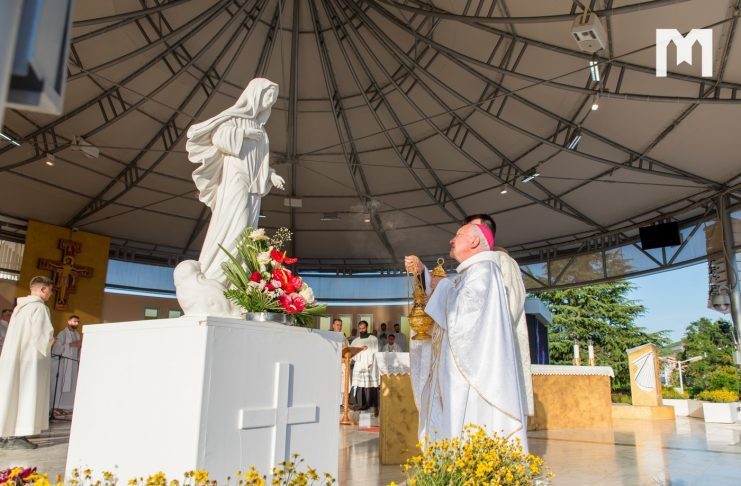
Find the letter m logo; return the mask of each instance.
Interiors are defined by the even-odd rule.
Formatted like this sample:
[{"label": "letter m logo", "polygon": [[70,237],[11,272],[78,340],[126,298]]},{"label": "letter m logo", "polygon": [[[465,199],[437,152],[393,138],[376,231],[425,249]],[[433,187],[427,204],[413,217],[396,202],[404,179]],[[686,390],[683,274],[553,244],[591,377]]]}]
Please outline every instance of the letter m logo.
[{"label": "letter m logo", "polygon": [[695,42],[699,42],[702,50],[702,77],[712,77],[712,49],[713,45],[712,38],[712,29],[692,29],[684,38],[677,29],[656,29],[656,77],[667,77],[667,53],[669,43],[673,42],[676,46],[677,56],[676,64],[678,65],[684,62],[692,66],[692,49]]}]

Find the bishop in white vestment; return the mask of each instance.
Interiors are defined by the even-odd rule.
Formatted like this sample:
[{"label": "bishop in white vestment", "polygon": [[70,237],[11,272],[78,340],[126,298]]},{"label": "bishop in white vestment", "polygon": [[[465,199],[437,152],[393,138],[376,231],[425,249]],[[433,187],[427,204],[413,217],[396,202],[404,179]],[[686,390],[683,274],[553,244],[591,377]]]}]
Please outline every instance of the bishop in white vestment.
[{"label": "bishop in white vestment", "polygon": [[51,395],[53,409],[68,411],[73,409],[79,364],[81,337],[77,330],[80,321],[78,316],[74,315],[67,320],[68,327],[61,331],[57,336],[52,347]]},{"label": "bishop in white vestment", "polygon": [[0,355],[0,437],[9,439],[1,444],[3,449],[30,449],[38,447],[24,437],[34,435],[49,427],[50,351],[53,335],[53,328],[48,307],[44,304],[52,295],[52,283],[47,277],[34,277],[31,281],[31,295],[19,298],[11,319],[3,349]]},{"label": "bishop in white vestment", "polygon": [[521,377],[517,371],[519,360],[515,335],[508,306],[507,296],[497,255],[491,251],[494,236],[485,233],[484,225],[468,224],[462,227],[451,241],[451,256],[460,262],[455,279],[443,279],[434,290],[425,310],[435,321],[431,341],[416,341],[412,351],[412,376],[416,402],[420,413],[420,440],[460,436],[466,424],[476,424],[510,439],[518,438],[527,451],[525,419],[526,413]]}]

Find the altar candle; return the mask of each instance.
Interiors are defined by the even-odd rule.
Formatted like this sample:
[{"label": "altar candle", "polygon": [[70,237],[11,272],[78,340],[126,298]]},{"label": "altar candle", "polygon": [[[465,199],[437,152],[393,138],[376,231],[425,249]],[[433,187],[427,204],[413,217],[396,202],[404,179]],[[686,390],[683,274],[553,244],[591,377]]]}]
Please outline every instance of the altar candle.
[{"label": "altar candle", "polygon": [[591,366],[595,366],[595,361],[594,350],[592,342],[590,341],[588,345],[589,365]]},{"label": "altar candle", "polygon": [[579,344],[575,340],[574,345],[574,365],[576,366],[580,366],[580,357]]}]

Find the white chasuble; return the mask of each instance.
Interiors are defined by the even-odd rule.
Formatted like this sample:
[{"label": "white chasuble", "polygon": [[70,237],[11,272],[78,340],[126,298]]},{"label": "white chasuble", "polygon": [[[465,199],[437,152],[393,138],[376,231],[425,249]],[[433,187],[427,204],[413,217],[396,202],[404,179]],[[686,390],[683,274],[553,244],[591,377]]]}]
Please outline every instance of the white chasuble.
[{"label": "white chasuble", "polygon": [[523,447],[527,450],[525,423],[526,406],[517,369],[520,365],[516,344],[517,339],[512,326],[506,293],[496,255],[489,250],[472,256],[458,266],[456,278],[442,280],[433,293],[425,310],[435,321],[431,341],[413,341],[411,368],[414,392],[420,414],[419,436],[422,442],[427,435],[430,439],[459,436],[467,424],[476,424],[510,439],[519,438]]},{"label": "white chasuble", "polygon": [[30,295],[20,298],[11,318],[0,359],[0,437],[35,435],[49,427],[50,357],[50,350],[53,333],[49,310],[40,297]]}]

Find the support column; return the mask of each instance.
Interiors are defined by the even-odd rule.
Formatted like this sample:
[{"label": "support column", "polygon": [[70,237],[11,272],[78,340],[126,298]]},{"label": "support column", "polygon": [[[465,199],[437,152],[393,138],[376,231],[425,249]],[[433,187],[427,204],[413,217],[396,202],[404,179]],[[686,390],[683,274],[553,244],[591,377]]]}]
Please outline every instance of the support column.
[{"label": "support column", "polygon": [[723,233],[724,257],[728,281],[729,293],[731,304],[731,315],[736,335],[736,351],[734,355],[734,360],[737,365],[741,366],[741,287],[739,284],[739,279],[734,248],[734,239],[731,215],[728,209],[730,196],[727,194],[720,197],[718,201],[718,214]]}]

